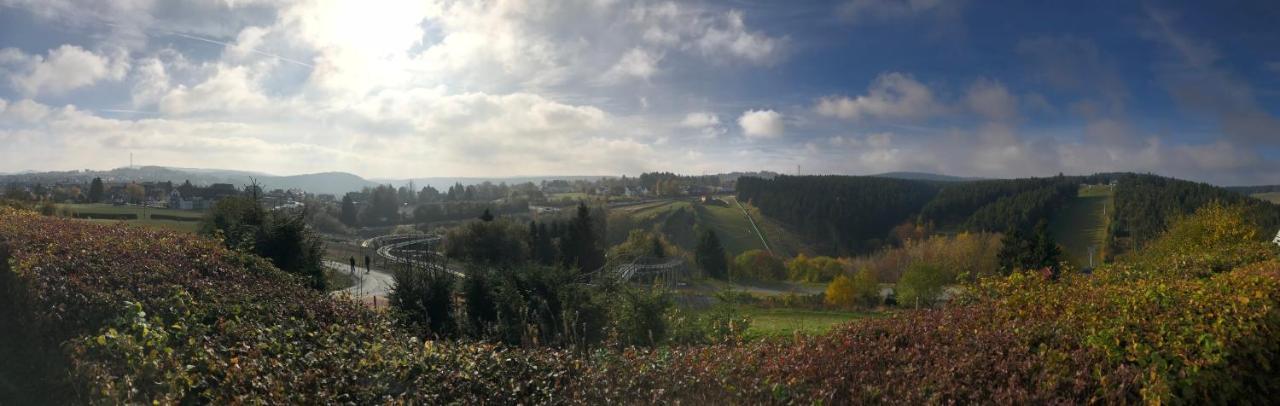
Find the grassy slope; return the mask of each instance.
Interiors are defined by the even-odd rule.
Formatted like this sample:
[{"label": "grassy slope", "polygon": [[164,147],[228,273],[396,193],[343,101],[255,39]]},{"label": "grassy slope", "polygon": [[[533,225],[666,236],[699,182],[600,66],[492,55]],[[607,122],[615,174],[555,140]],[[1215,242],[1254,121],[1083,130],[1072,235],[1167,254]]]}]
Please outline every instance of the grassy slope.
[{"label": "grassy slope", "polygon": [[[82,215],[104,214],[108,215],[121,214],[133,214],[138,216],[138,220],[120,220],[96,219],[88,221],[100,223],[116,223],[122,221],[129,224],[134,224],[182,232],[194,233],[197,229],[199,219],[203,216],[203,212],[155,208],[145,208],[134,206],[118,206],[107,204],[59,204],[58,208],[66,212],[73,212]],[[189,221],[179,221],[163,219],[153,219],[151,215],[161,215],[178,217],[189,219]]]},{"label": "grassy slope", "polygon": [[879,317],[876,313],[802,309],[786,308],[761,308],[749,306],[744,306],[738,309],[751,318],[751,324],[748,330],[748,337],[788,337],[798,333],[804,335],[814,335],[826,333],[834,327],[841,324],[869,317]]},{"label": "grassy slope", "polygon": [[[694,211],[699,225],[714,230],[730,255],[736,255],[751,249],[763,249],[764,247],[747,218],[730,197],[728,207],[693,203],[686,201],[667,201],[621,208],[616,210],[630,214],[638,226],[647,228],[656,223],[663,221],[670,212],[683,208]],[[761,232],[769,242],[775,253],[784,257],[794,256],[801,248],[802,244],[798,237],[755,212],[753,215]],[[694,247],[680,247],[692,253]],[[755,210],[748,205],[749,212]]]},{"label": "grassy slope", "polygon": [[1078,196],[1053,217],[1050,230],[1057,242],[1062,245],[1068,260],[1077,267],[1086,267],[1089,263],[1089,247],[1096,247],[1095,265],[1105,244],[1107,228],[1107,220],[1103,213],[1114,206],[1113,200],[1114,192],[1112,188],[1104,186],[1099,187],[1087,186],[1082,187]]},{"label": "grassy slope", "polygon": [[730,207],[707,205],[696,205],[700,225],[714,230],[728,253],[734,255],[751,249],[763,249],[764,247],[748,220],[736,206]]},{"label": "grassy slope", "polygon": [[1269,201],[1275,203],[1280,204],[1280,192],[1271,192],[1269,193],[1262,193],[1251,195],[1254,197],[1263,200]]}]

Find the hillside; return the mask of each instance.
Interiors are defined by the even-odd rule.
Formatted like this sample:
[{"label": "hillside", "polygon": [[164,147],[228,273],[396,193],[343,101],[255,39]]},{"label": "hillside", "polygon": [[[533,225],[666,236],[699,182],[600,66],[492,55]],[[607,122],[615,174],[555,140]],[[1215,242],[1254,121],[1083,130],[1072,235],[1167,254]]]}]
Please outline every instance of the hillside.
[{"label": "hillside", "polygon": [[[1189,214],[1214,201],[1245,206],[1250,222],[1259,235],[1273,235],[1280,226],[1280,206],[1211,185],[1145,174],[1108,173],[1086,176],[942,182],[865,177],[820,176],[806,177],[781,176],[773,180],[745,178],[739,183],[738,200],[753,203],[767,219],[811,240],[829,242],[815,247],[826,254],[873,250],[892,240],[891,229],[902,222],[913,222],[928,225],[939,231],[1004,232],[1014,227],[1028,230],[1043,220],[1055,227],[1055,235],[1077,264],[1087,263],[1088,246],[1100,245],[1108,258],[1134,249],[1156,237],[1167,227],[1170,218]],[[1113,209],[1106,214],[1106,229],[1098,231],[1097,215],[1086,214],[1100,209],[1100,201],[1089,200],[1079,201],[1080,185],[1103,185],[1115,182]],[[1098,235],[1102,235],[1106,243],[1097,245]]]},{"label": "hillside", "polygon": [[76,183],[87,184],[94,178],[101,178],[109,182],[171,182],[178,184],[189,181],[197,185],[207,185],[215,183],[230,183],[238,187],[256,181],[266,189],[302,189],[312,193],[340,194],[378,185],[353,174],[342,172],[331,172],[283,176],[254,172],[214,169],[174,168],[154,166],[144,166],[133,168],[119,168],[102,171],[31,172],[19,174],[0,176],[0,184],[14,181],[45,184]]},{"label": "hillside", "polygon": [[1106,256],[1106,245],[1110,218],[1108,210],[1114,210],[1114,189],[1109,186],[1088,185],[1081,187],[1076,198],[1072,199],[1055,215],[1050,223],[1050,230],[1054,238],[1062,247],[1067,259],[1076,267],[1082,269],[1101,264]]},{"label": "hillside", "polygon": [[933,181],[940,182],[961,182],[968,181],[985,180],[985,178],[967,177],[963,177],[921,172],[888,172],[869,176],[876,177],[889,178],[907,180]]},{"label": "hillside", "polygon": [[763,214],[810,240],[822,243],[817,249],[831,253],[866,252],[881,248],[893,227],[912,220],[916,213],[938,193],[938,186],[931,182],[872,177],[828,176],[779,176],[773,179],[743,178],[738,181],[736,198],[741,202],[757,207]]},{"label": "hillside", "polygon": [[1280,226],[1280,206],[1208,184],[1150,175],[1124,174],[1095,175],[1100,180],[1116,182],[1115,205],[1110,232],[1109,248],[1114,255],[1139,248],[1156,237],[1166,229],[1169,219],[1190,214],[1213,201],[1244,206],[1252,229],[1261,237],[1271,238]]},{"label": "hillside", "polygon": [[697,203],[688,201],[670,200],[615,209],[611,211],[609,229],[609,245],[621,243],[632,229],[660,230],[670,242],[688,252],[693,252],[697,239],[696,230],[705,228],[715,231],[729,255],[734,256],[748,250],[765,249],[765,243],[761,241],[761,233],[775,254],[785,257],[793,256],[807,249],[804,241],[798,236],[759,214],[755,208],[749,205],[743,206],[756,222],[755,228],[733,198],[729,198],[726,205]]},{"label": "hillside", "polygon": [[670,347],[661,350],[604,348],[590,353],[552,348],[519,349],[480,343],[419,340],[387,316],[304,288],[262,260],[227,251],[216,242],[170,232],[41,217],[33,213],[0,208],[0,290],[0,341],[0,399],[17,403],[382,403],[386,402],[491,404],[540,403],[593,404],[640,401],[657,403],[856,403],[880,401],[911,403],[982,403],[1002,399],[1015,403],[1254,402],[1280,390],[1272,376],[1280,360],[1268,344],[1280,339],[1280,276],[1273,246],[1243,238],[1241,212],[1212,208],[1181,224],[1132,265],[1097,270],[1091,278],[1068,273],[1056,282],[1022,274],[983,282],[966,300],[939,310],[903,311],[887,318],[861,320],[820,336]]},{"label": "hillside", "polygon": [[1262,200],[1268,201],[1272,203],[1280,204],[1280,192],[1268,192],[1264,193],[1257,193],[1250,196]]}]

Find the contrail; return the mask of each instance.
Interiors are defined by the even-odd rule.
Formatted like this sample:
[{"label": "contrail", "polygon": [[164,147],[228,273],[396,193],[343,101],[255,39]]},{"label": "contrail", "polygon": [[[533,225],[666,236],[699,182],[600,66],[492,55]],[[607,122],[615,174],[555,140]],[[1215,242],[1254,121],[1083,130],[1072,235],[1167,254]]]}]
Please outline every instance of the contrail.
[{"label": "contrail", "polygon": [[[313,64],[266,52],[253,48],[249,48],[249,51],[261,55],[274,58],[283,61],[310,68],[316,68]],[[226,46],[227,47],[235,46],[235,44],[186,34],[174,31],[170,31],[168,34],[188,39]]]},{"label": "contrail", "polygon": [[96,109],[97,111],[102,112],[112,113],[127,114],[141,114],[156,115],[161,113],[154,111],[126,110],[128,109]]},{"label": "contrail", "polygon": [[[236,46],[231,43],[187,34],[175,31],[156,28],[150,28],[134,27],[143,32],[150,31],[162,34],[166,34],[188,39],[219,45],[226,47]],[[314,69],[314,65],[309,63],[256,49],[250,47],[249,51],[261,55],[298,65]],[[95,17],[100,23],[113,28],[129,28],[121,24],[115,23],[104,19],[100,17]]]},{"label": "contrail", "polygon": [[[234,46],[233,44],[226,42],[182,33],[175,31],[154,28],[132,27],[131,28],[136,28],[144,33],[150,31],[164,33],[188,39],[210,43],[225,46]],[[254,53],[301,66],[315,69],[313,64],[256,49],[250,48],[249,51]],[[99,16],[89,15],[88,18],[104,25],[115,28],[130,28],[123,25],[108,20]],[[23,8],[14,5],[6,4],[0,4],[0,7],[19,9]]]}]

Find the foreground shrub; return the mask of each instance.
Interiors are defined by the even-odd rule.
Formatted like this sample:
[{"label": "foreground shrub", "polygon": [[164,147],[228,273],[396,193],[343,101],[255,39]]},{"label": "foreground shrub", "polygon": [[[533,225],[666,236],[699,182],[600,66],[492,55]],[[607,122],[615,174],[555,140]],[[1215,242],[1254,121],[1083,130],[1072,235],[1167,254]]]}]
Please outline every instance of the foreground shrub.
[{"label": "foreground shrub", "polygon": [[896,286],[897,300],[905,306],[922,307],[931,306],[939,300],[947,285],[952,282],[949,275],[936,266],[922,263],[911,265]]},{"label": "foreground shrub", "polygon": [[731,277],[739,280],[768,281],[781,280],[786,277],[786,268],[781,260],[764,250],[755,249],[746,251],[734,258],[730,271]]},{"label": "foreground shrub", "polygon": [[[12,253],[0,280],[2,348],[0,395],[17,403],[251,403],[594,404],[619,403],[789,404],[1098,403],[1266,403],[1280,394],[1280,352],[1280,263],[1273,259],[1206,274],[1125,265],[1099,269],[1092,277],[1066,272],[1057,282],[1030,273],[984,279],[944,309],[899,312],[842,326],[825,335],[746,342],[725,340],[706,345],[582,349],[578,346],[524,349],[479,343],[423,341],[385,317],[348,301],[331,299],[260,258],[225,249],[217,242],[171,232],[40,217],[33,213],[0,208],[0,236]],[[553,270],[523,279],[500,277],[498,286],[515,282],[521,288],[497,292],[537,292],[561,280]],[[586,325],[531,308],[527,326],[567,325],[570,332]],[[573,308],[583,290],[543,296],[538,308]],[[642,338],[650,336],[650,311],[630,318]],[[638,309],[664,309],[660,300],[637,296]],[[664,332],[671,340],[684,335],[681,328],[666,324]],[[1204,255],[1234,255],[1230,245]],[[499,294],[499,315],[506,302]]]},{"label": "foreground shrub", "polygon": [[0,399],[32,400],[24,403],[255,403],[283,404],[332,403],[381,403],[393,399],[416,399],[422,403],[543,403],[563,398],[560,390],[574,367],[565,353],[554,350],[515,352],[481,344],[443,344],[420,341],[379,315],[349,301],[335,300],[308,288],[296,277],[280,271],[262,258],[225,249],[216,241],[161,230],[37,217],[36,213],[0,209],[0,240],[7,240],[12,256],[0,282],[4,303],[0,322],[5,342]]}]

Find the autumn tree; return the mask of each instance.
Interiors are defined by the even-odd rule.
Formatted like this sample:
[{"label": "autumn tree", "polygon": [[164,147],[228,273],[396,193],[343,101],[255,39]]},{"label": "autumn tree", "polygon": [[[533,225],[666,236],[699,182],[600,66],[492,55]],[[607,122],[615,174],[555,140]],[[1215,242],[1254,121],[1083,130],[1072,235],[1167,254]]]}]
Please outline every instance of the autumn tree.
[{"label": "autumn tree", "polygon": [[852,306],[854,302],[854,286],[850,278],[840,274],[827,285],[824,297],[824,302],[830,306],[846,308]]},{"label": "autumn tree", "polygon": [[126,187],[126,193],[131,203],[141,203],[145,198],[145,189],[142,185],[135,183],[129,183]]},{"label": "autumn tree", "polygon": [[786,268],[782,261],[768,252],[763,250],[756,249],[746,251],[734,258],[733,265],[731,268],[731,273],[734,278],[738,278],[752,280],[763,280],[767,281],[784,279],[786,276]]},{"label": "autumn tree", "polygon": [[939,299],[947,284],[951,281],[948,274],[938,267],[934,265],[920,263],[911,266],[898,282],[896,292],[898,302],[918,307],[923,306],[929,306]]}]

